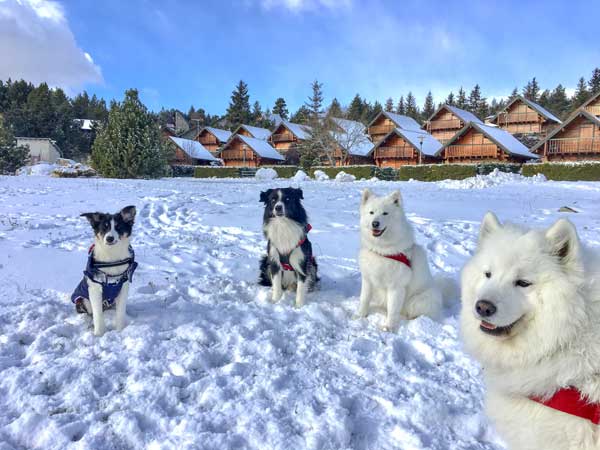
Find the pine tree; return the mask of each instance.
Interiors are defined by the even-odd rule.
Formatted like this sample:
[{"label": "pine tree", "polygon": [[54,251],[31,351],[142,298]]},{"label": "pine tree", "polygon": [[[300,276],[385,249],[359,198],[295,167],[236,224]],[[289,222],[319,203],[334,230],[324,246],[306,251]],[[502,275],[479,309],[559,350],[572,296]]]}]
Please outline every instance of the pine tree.
[{"label": "pine tree", "polygon": [[261,106],[259,102],[255,101],[252,108],[250,124],[255,126],[259,126],[259,128],[262,124],[263,118],[263,114]]},{"label": "pine tree", "polygon": [[428,120],[435,111],[434,99],[433,98],[431,91],[429,91],[426,97],[422,113],[423,120]]},{"label": "pine tree", "polygon": [[550,107],[550,98],[551,92],[547,89],[545,89],[540,95],[538,99],[538,103],[543,107],[547,109]]},{"label": "pine tree", "polygon": [[334,145],[331,133],[330,121],[322,119],[323,107],[323,97],[322,84],[315,80],[312,84],[312,94],[307,100],[304,105],[308,113],[310,128],[309,138],[304,141],[299,148],[300,156],[300,165],[306,170],[320,163],[322,159],[332,149]]},{"label": "pine tree", "polygon": [[294,123],[307,124],[309,123],[310,119],[310,112],[307,107],[303,105],[291,116],[290,121]]},{"label": "pine tree", "polygon": [[281,97],[279,97],[275,102],[272,113],[275,114],[279,115],[282,119],[287,120],[289,116],[289,113],[285,99]]},{"label": "pine tree", "polygon": [[343,113],[341,105],[337,99],[338,98],[334,98],[331,103],[327,111],[328,116],[333,117],[342,118],[344,114]]},{"label": "pine tree", "polygon": [[394,110],[394,106],[393,99],[390,97],[386,100],[384,108],[386,112],[393,112]]},{"label": "pine tree", "polygon": [[249,123],[251,119],[251,113],[249,100],[248,85],[241,79],[231,95],[231,99],[226,114],[227,121],[232,128],[235,128],[240,125]]},{"label": "pine tree", "polygon": [[375,101],[375,102],[372,106],[368,105],[366,116],[363,118],[363,122],[368,123],[370,123],[379,113],[383,111],[383,107],[379,101]]},{"label": "pine tree", "polygon": [[417,106],[415,97],[413,95],[410,91],[407,95],[406,100],[406,115],[418,121],[420,119],[419,115],[419,110]]},{"label": "pine tree", "polygon": [[406,113],[406,108],[404,99],[404,95],[399,98],[399,100],[396,107],[396,113],[401,115],[405,115]]},{"label": "pine tree", "polygon": [[456,106],[461,109],[466,109],[468,105],[466,95],[466,93],[462,86],[461,86],[458,92],[458,98],[457,96]]},{"label": "pine tree", "polygon": [[573,110],[577,108],[587,101],[590,95],[587,89],[587,84],[584,77],[581,77],[579,80],[576,91],[571,103],[572,103],[571,108]]},{"label": "pine tree", "polygon": [[307,100],[304,105],[310,113],[310,117],[311,125],[319,121],[322,114],[323,97],[322,86],[324,85],[316,80],[311,85],[312,90],[312,94]]},{"label": "pine tree", "polygon": [[595,68],[592,73],[592,75],[588,83],[589,87],[589,91],[591,95],[597,94],[600,90],[600,68]]},{"label": "pine tree", "polygon": [[358,121],[362,121],[368,111],[366,111],[365,103],[362,99],[359,94],[356,94],[349,106],[347,114],[347,119]]},{"label": "pine tree", "polygon": [[159,129],[153,117],[139,99],[138,91],[134,89],[126,90],[124,100],[120,103],[112,101],[107,124],[100,129],[92,148],[92,164],[103,176],[117,178],[158,177],[165,174],[169,152],[162,143]]},{"label": "pine tree", "polygon": [[568,115],[570,108],[570,102],[566,93],[566,89],[560,84],[550,93],[548,105],[548,109],[559,117],[564,119]]},{"label": "pine tree", "polygon": [[466,109],[471,112],[475,114],[478,109],[479,109],[481,100],[481,91],[480,87],[477,83],[469,94],[469,96]]},{"label": "pine tree", "polygon": [[445,104],[451,106],[455,106],[455,101],[456,103],[455,97],[453,92],[451,91],[446,99]]},{"label": "pine tree", "polygon": [[18,146],[15,138],[10,128],[5,123],[1,114],[0,116],[0,175],[10,175],[15,173],[17,169],[26,165],[29,160],[29,149],[24,146]]},{"label": "pine tree", "polygon": [[526,86],[523,90],[523,96],[529,100],[536,102],[538,101],[539,92],[540,90],[539,85],[536,79],[536,77],[535,77],[530,81],[528,82]]}]

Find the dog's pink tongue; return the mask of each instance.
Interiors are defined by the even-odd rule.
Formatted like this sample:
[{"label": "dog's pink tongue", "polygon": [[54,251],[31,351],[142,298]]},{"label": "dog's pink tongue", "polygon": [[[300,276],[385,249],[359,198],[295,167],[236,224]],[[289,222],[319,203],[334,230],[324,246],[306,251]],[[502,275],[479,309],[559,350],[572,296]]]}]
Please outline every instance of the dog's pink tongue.
[{"label": "dog's pink tongue", "polygon": [[492,324],[485,321],[481,321],[481,326],[482,326],[487,329],[493,330],[497,328],[496,326]]}]

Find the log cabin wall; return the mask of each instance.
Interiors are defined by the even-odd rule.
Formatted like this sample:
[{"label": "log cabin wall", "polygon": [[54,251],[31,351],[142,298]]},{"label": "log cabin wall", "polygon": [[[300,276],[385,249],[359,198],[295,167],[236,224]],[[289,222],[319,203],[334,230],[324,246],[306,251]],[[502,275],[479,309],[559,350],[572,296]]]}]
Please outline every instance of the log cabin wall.
[{"label": "log cabin wall", "polygon": [[371,137],[372,143],[376,144],[388,134],[396,128],[396,124],[384,115],[382,113],[378,118],[368,129],[368,133]]},{"label": "log cabin wall", "polygon": [[464,122],[450,111],[443,109],[428,123],[426,129],[432,136],[443,144],[447,142],[460,130],[464,127]]},{"label": "log cabin wall", "polygon": [[443,151],[443,158],[445,163],[478,163],[484,161],[491,161],[496,162],[501,161],[508,162],[509,159],[503,150],[498,147],[494,142],[489,139],[482,133],[474,128],[470,128],[467,132],[449,145]]},{"label": "log cabin wall", "polygon": [[559,161],[600,160],[600,127],[585,117],[579,116],[570,123],[562,130],[546,142],[543,147],[543,159],[550,162]]},{"label": "log cabin wall", "polygon": [[194,165],[195,163],[193,158],[192,158],[186,153],[178,147],[175,147],[175,151],[174,158],[170,161],[170,165]]},{"label": "log cabin wall", "polygon": [[269,138],[270,143],[276,150],[285,155],[286,151],[294,145],[303,141],[298,140],[296,136],[284,126],[280,124],[272,134]]},{"label": "log cabin wall", "polygon": [[[338,146],[334,151],[333,155],[334,161],[334,165],[338,167],[356,165],[373,165],[374,161],[372,156],[346,155],[346,152]],[[322,163],[329,165],[331,163],[327,157]]]},{"label": "log cabin wall", "polygon": [[588,104],[586,105],[584,109],[591,114],[595,116],[600,116],[600,95],[598,95],[595,99]]},{"label": "log cabin wall", "polygon": [[392,134],[374,150],[374,156],[375,164],[379,167],[386,167],[397,168],[406,165],[414,165],[418,164],[418,153],[411,144],[407,142],[401,137],[396,134]]},{"label": "log cabin wall", "polygon": [[499,127],[512,134],[521,133],[533,133],[544,134],[548,132],[552,126],[548,121],[532,108],[522,101],[515,101],[507,110],[499,114],[496,122]]},{"label": "log cabin wall", "polygon": [[260,164],[260,160],[254,151],[239,139],[234,139],[222,150],[220,156],[223,162],[226,167],[258,167]]},{"label": "log cabin wall", "polygon": [[240,128],[238,132],[236,133],[238,134],[249,137],[254,137],[249,131],[244,128]]},{"label": "log cabin wall", "polygon": [[215,156],[218,150],[221,145],[221,143],[216,136],[207,130],[203,130],[198,137],[198,141],[209,151]]}]

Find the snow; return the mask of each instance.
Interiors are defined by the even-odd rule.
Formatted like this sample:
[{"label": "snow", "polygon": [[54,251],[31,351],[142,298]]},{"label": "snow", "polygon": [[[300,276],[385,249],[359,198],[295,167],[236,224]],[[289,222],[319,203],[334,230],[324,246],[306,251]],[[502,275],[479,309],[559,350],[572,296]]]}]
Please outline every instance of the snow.
[{"label": "snow", "polygon": [[231,136],[232,135],[231,131],[207,126],[203,128],[208,131],[218,138],[217,139],[221,142],[227,142]]},{"label": "snow", "polygon": [[264,167],[258,169],[255,175],[255,178],[259,180],[273,180],[277,178],[278,176],[277,172],[272,168],[264,168]]},{"label": "snow", "polygon": [[472,124],[472,126],[479,130],[492,140],[502,147],[509,153],[527,157],[531,159],[539,159],[539,156],[529,151],[528,148],[524,145],[511,134],[504,130],[497,127],[493,127],[482,124]]},{"label": "snow", "polygon": [[418,131],[405,130],[400,128],[396,128],[395,132],[411,144],[418,151],[422,151],[423,155],[433,156],[437,156],[443,146],[441,143],[430,134],[422,130]]},{"label": "snow", "polygon": [[252,134],[253,137],[259,139],[263,140],[267,140],[271,134],[270,130],[265,128],[257,127],[243,124],[239,126],[247,131]]},{"label": "snow", "polygon": [[[520,95],[515,101],[518,99],[522,100],[523,102],[527,104],[543,116],[550,120],[560,124],[563,122],[548,110],[536,103]],[[507,110],[510,104],[504,109]],[[513,103],[515,102],[511,102],[511,104]]]},{"label": "snow", "polygon": [[477,116],[470,112],[456,107],[451,105],[443,105],[450,111],[464,122],[467,124],[471,122],[480,124],[484,124]]},{"label": "snow", "polygon": [[300,140],[306,140],[310,138],[311,127],[306,125],[298,124],[283,120],[281,123],[293,134]]},{"label": "snow", "polygon": [[218,161],[200,142],[194,140],[179,138],[180,137],[169,136],[169,139],[178,147],[192,158],[197,159],[209,161]]},{"label": "snow", "polygon": [[336,175],[335,180],[339,182],[352,182],[356,180],[356,177],[343,171],[341,171]]},{"label": "snow", "polygon": [[297,182],[303,181],[307,181],[311,179],[309,175],[305,172],[301,170],[298,170],[294,176],[293,175],[292,179]]},{"label": "snow", "polygon": [[58,165],[44,162],[40,162],[32,165],[25,166],[17,170],[17,175],[43,176],[50,176],[54,170],[58,168]]},{"label": "snow", "polygon": [[320,170],[315,170],[314,172],[314,176],[315,180],[320,181],[326,181],[330,179],[329,175],[327,175],[324,171]]},{"label": "snow", "polygon": [[285,160],[285,158],[273,147],[266,141],[261,139],[254,138],[242,135],[236,135],[234,139],[238,138],[241,140],[261,157],[264,158],[276,160]]},{"label": "snow", "polygon": [[386,111],[382,111],[382,113],[398,126],[397,127],[409,130],[418,131],[421,129],[421,125],[414,119],[408,116],[398,114]]},{"label": "snow", "polygon": [[437,183],[447,189],[482,189],[505,184],[523,184],[525,185],[543,183],[547,181],[546,177],[542,174],[537,174],[531,177],[525,177],[519,174],[502,172],[496,168],[489,175],[479,175],[461,180],[445,180]]},{"label": "snow", "polygon": [[[377,312],[363,320],[351,320],[360,292],[358,210],[362,189],[369,187],[381,195],[399,187],[418,241],[427,248],[433,272],[457,279],[461,267],[475,248],[479,222],[489,208],[501,218],[535,226],[548,226],[559,217],[568,217],[578,228],[582,240],[600,246],[600,183],[553,182],[525,184],[518,179],[480,189],[448,189],[443,183],[358,181],[354,183],[300,182],[313,229],[310,234],[322,277],[321,290],[308,295],[306,307],[296,310],[289,292],[280,304],[269,303],[269,290],[256,285],[258,260],[265,250],[259,193],[271,187],[288,186],[288,180],[220,179],[109,180],[97,178],[0,177],[0,448],[87,449],[415,449],[497,450],[504,448],[483,414],[481,370],[464,352],[457,336],[457,303],[446,312],[440,324],[423,317],[407,323],[395,334],[380,331],[383,316]],[[137,204],[138,212],[132,243],[139,263],[128,301],[129,324],[121,333],[112,330],[113,310],[106,313],[110,330],[101,338],[93,337],[90,318],[76,314],[68,297],[81,277],[92,236],[91,228],[79,214],[89,211],[115,211],[126,205]],[[574,206],[580,214],[557,213],[559,206]]]},{"label": "snow", "polygon": [[95,170],[85,164],[77,162],[73,160],[63,158],[59,158],[56,163],[41,162],[31,165],[25,166],[17,170],[17,175],[24,176],[59,176],[62,174],[70,174],[73,176],[95,176],[96,174]]}]

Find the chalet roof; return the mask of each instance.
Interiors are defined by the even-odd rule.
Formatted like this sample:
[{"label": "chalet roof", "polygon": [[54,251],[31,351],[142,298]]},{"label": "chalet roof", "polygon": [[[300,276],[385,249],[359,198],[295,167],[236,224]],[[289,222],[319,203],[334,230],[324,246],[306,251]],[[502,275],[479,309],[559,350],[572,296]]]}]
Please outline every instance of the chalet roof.
[{"label": "chalet roof", "polygon": [[514,103],[518,101],[522,101],[541,115],[548,120],[555,122],[559,124],[563,122],[557,117],[549,111],[538,104],[520,95],[519,95],[514,98],[508,104],[503,110],[496,114],[495,119],[503,112],[507,111]]},{"label": "chalet roof", "polygon": [[[334,139],[349,155],[358,156],[367,156],[372,152],[374,145],[366,133],[366,126],[360,122],[347,119],[337,118],[331,117],[332,121],[339,127],[339,131],[335,130],[331,131],[331,134]],[[347,146],[350,148],[345,148]]]},{"label": "chalet roof", "polygon": [[451,145],[467,131],[471,128],[473,128],[479,131],[501,148],[508,154],[515,155],[531,159],[536,159],[539,157],[528,150],[527,147],[518,140],[510,133],[500,128],[489,126],[484,124],[471,122],[456,134],[445,146],[447,147]]},{"label": "chalet roof", "polygon": [[587,119],[594,124],[600,127],[600,118],[590,113],[581,107],[569,117],[569,118],[558,127],[548,134],[545,139],[544,139],[534,146],[530,151],[535,152],[544,145],[544,143],[551,139],[571,124],[576,118],[583,117]]},{"label": "chalet roof", "polygon": [[280,125],[283,120],[283,119],[279,114],[275,114],[273,113],[268,116],[269,120],[274,123],[276,127]]},{"label": "chalet roof", "polygon": [[240,128],[242,128],[249,132],[254,138],[265,140],[271,135],[271,131],[269,129],[258,127],[242,124],[233,132],[234,135],[238,133]]},{"label": "chalet roof", "polygon": [[185,139],[196,139],[198,136],[201,130],[198,126],[193,126],[188,130],[182,133],[180,133],[179,137]]},{"label": "chalet roof", "polygon": [[238,138],[244,142],[249,147],[261,157],[264,158],[283,161],[285,158],[279,153],[265,140],[250,137],[238,134],[229,142],[233,142],[234,138]]},{"label": "chalet roof", "polygon": [[582,109],[586,107],[591,103],[600,98],[600,91],[598,92],[585,102],[584,103],[581,107]]},{"label": "chalet roof", "polygon": [[331,120],[340,128],[345,132],[357,132],[362,131],[364,134],[366,131],[366,126],[361,122],[351,120],[347,119],[332,117]]},{"label": "chalet roof", "polygon": [[206,130],[215,135],[220,142],[227,142],[230,138],[232,135],[231,131],[212,127],[205,126],[207,127],[202,128],[201,132],[205,130]]},{"label": "chalet roof", "polygon": [[283,126],[285,127],[300,140],[305,140],[310,138],[311,127],[306,125],[293,123],[285,120],[283,120],[279,126]]},{"label": "chalet roof", "polygon": [[209,161],[217,161],[217,159],[200,143],[198,141],[171,136],[168,138],[178,147],[189,156],[192,158]]},{"label": "chalet roof", "polygon": [[[421,130],[417,131],[413,130],[407,130],[399,128],[395,128],[382,139],[373,149],[380,147],[387,139],[390,135],[395,134],[402,138],[411,145],[419,152],[422,148],[422,155],[437,157],[444,146],[430,134]],[[421,146],[421,139],[423,139],[422,143],[422,147]]]},{"label": "chalet roof", "polygon": [[428,122],[438,115],[439,112],[445,109],[449,111],[465,123],[465,125],[472,122],[482,124],[483,122],[474,114],[468,111],[459,108],[455,106],[444,104],[439,107],[427,120]]},{"label": "chalet roof", "polygon": [[397,127],[405,129],[414,130],[420,130],[421,126],[416,120],[408,116],[398,114],[391,112],[385,111],[381,111],[368,125],[369,128],[381,115],[383,115],[393,122]]}]

